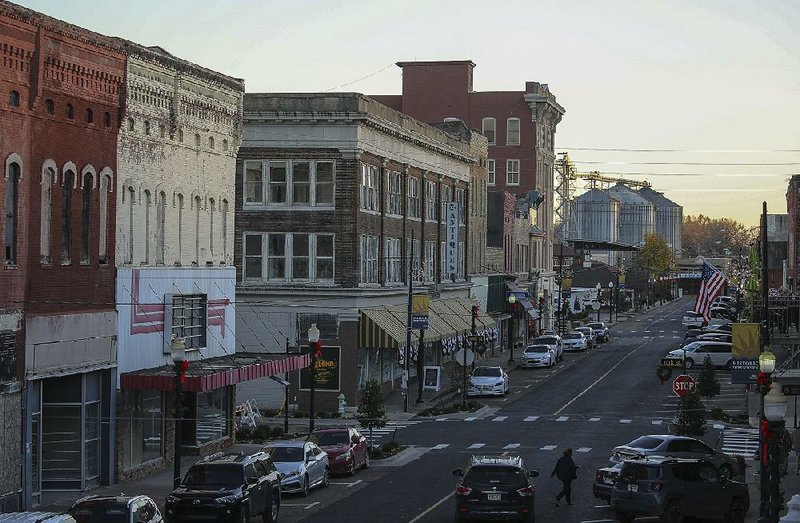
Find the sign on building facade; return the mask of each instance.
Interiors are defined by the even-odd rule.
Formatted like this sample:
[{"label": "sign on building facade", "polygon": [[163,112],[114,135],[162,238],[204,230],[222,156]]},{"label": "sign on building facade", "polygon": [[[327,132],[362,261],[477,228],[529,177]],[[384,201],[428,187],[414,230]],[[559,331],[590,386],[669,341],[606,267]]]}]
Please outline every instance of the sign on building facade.
[{"label": "sign on building facade", "polygon": [[445,263],[446,273],[442,278],[453,279],[453,275],[458,276],[461,261],[459,259],[459,234],[460,230],[459,215],[459,202],[446,202],[446,246],[445,251],[446,255],[446,259]]}]

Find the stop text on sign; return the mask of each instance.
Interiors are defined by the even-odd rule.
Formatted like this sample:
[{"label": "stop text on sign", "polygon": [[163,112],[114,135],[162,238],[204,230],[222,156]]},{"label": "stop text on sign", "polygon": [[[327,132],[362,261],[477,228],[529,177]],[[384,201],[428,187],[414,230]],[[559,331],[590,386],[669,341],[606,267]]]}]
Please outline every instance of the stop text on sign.
[{"label": "stop text on sign", "polygon": [[680,397],[684,397],[689,394],[695,391],[696,384],[694,379],[690,376],[686,375],[681,375],[676,377],[673,383],[673,391],[676,395]]}]

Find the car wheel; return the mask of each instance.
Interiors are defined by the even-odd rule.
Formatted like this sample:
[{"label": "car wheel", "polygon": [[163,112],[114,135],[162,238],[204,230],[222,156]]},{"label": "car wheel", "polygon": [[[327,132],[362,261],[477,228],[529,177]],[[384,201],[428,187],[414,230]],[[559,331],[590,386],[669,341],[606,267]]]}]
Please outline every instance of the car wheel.
[{"label": "car wheel", "polygon": [[353,459],[351,465],[349,472],[348,470],[348,475],[350,476],[354,476],[356,472],[356,464],[355,459]]},{"label": "car wheel", "polygon": [[615,517],[616,521],[623,523],[631,523],[634,521],[634,517],[632,515],[625,513],[617,512],[616,514],[615,512]]},{"label": "car wheel", "polygon": [[279,511],[280,506],[278,500],[279,494],[276,492],[274,492],[271,500],[269,505],[262,514],[262,523],[278,523]]},{"label": "car wheel", "polygon": [[329,470],[327,467],[324,472],[322,483],[321,485],[323,488],[329,486]]},{"label": "car wheel", "polygon": [[727,523],[743,523],[745,518],[746,511],[744,502],[741,499],[737,498],[732,501],[730,506],[724,517],[724,521]]},{"label": "car wheel", "polygon": [[243,506],[239,513],[240,515],[239,519],[240,523],[249,523],[250,519],[249,509],[247,506]]},{"label": "car wheel", "polygon": [[370,465],[370,461],[369,454],[365,452],[365,456],[363,466],[364,469],[368,469]]},{"label": "car wheel", "polygon": [[686,358],[685,361],[685,365],[686,369],[690,369],[694,367],[694,360],[690,358]]},{"label": "car wheel", "polygon": [[662,523],[682,523],[684,519],[684,512],[682,506],[675,502],[670,502],[667,506],[663,515],[661,519]]},{"label": "car wheel", "polygon": [[304,475],[303,483],[301,491],[301,496],[304,497],[308,496],[310,487],[309,484],[309,479],[308,475]]},{"label": "car wheel", "polygon": [[719,470],[720,474],[728,479],[732,479],[733,477],[733,470],[730,464],[724,464],[719,467]]}]

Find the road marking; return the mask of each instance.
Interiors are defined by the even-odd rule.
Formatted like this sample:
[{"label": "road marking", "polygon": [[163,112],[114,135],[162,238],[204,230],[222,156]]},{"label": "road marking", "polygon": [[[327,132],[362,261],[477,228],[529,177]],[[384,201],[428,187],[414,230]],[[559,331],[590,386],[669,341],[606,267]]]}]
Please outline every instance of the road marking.
[{"label": "road marking", "polygon": [[629,424],[633,421],[630,419],[621,419],[620,418],[619,423],[625,424]]},{"label": "road marking", "polygon": [[598,417],[593,417],[588,419],[589,422],[596,422],[600,421],[600,418]]},{"label": "road marking", "polygon": [[524,389],[525,388],[526,389],[530,387],[532,385],[531,384],[525,385]]},{"label": "road marking", "polygon": [[439,422],[447,421],[449,419],[447,418],[438,418],[434,421]]},{"label": "road marking", "polygon": [[495,418],[491,421],[497,422],[501,422],[507,419],[507,416],[499,416]]},{"label": "road marking", "polygon": [[448,447],[450,445],[448,444],[437,444],[436,446],[432,447],[432,450],[441,450]]},{"label": "road marking", "polygon": [[652,331],[648,330],[645,330],[642,332],[646,333],[650,333]]},{"label": "road marking", "polygon": [[568,420],[570,418],[567,416],[560,416],[554,421],[559,422],[563,422]]},{"label": "road marking", "polygon": [[660,330],[657,332],[662,333],[666,332],[664,331],[666,330]]},{"label": "road marking", "polygon": [[558,415],[570,405],[579,399],[619,366],[636,351],[651,341],[647,340],[642,343],[633,349],[623,357],[605,373],[594,382],[555,412],[554,414]]},{"label": "road marking", "polygon": [[486,445],[483,443],[474,443],[467,448],[472,449],[478,449],[483,447]]},{"label": "road marking", "polygon": [[313,502],[309,504],[305,507],[305,510],[308,510],[321,503],[318,500],[317,502]]},{"label": "road marking", "polygon": [[476,417],[468,417],[464,419],[464,421],[469,422],[475,421],[478,418]]},{"label": "road marking", "polygon": [[652,420],[651,423],[653,425],[661,425],[663,421],[664,420]]},{"label": "road marking", "polygon": [[536,416],[527,416],[523,421],[527,422],[531,422],[536,420],[540,417]]},{"label": "road marking", "polygon": [[580,452],[585,453],[589,452],[592,449],[588,447],[582,447],[577,449],[576,448],[576,452]]},{"label": "road marking", "polygon": [[354,482],[350,483],[346,488],[350,488],[364,481],[359,479]]},{"label": "road marking", "polygon": [[545,451],[553,450],[558,447],[555,445],[547,445],[542,447],[539,449]]},{"label": "road marking", "polygon": [[512,443],[503,447],[503,450],[514,449],[519,447],[521,445],[518,443]]},{"label": "road marking", "polygon": [[413,519],[408,522],[411,523],[415,523],[419,521],[429,513],[437,508],[450,498],[450,497],[454,495],[454,491],[451,491],[450,493],[441,499],[433,505],[421,513]]},{"label": "road marking", "polygon": [[321,502],[314,502],[309,504],[303,503],[281,503],[281,507],[303,507],[306,509],[308,509],[320,503]]}]

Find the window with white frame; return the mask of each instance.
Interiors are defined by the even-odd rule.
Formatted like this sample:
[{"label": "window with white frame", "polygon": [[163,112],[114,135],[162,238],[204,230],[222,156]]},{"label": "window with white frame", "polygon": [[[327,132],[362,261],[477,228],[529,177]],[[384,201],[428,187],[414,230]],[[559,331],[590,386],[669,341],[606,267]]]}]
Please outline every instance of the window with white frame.
[{"label": "window with white frame", "polygon": [[360,269],[361,283],[378,283],[378,242],[379,240],[377,236],[361,235],[360,263]]},{"label": "window with white frame", "polygon": [[244,161],[244,183],[245,205],[250,204],[264,204],[264,196],[263,192],[264,188],[263,161]]},{"label": "window with white frame", "polygon": [[407,193],[408,199],[408,218],[420,218],[420,207],[419,184],[419,180],[420,179],[408,176],[408,187]]},{"label": "window with white frame", "polygon": [[436,221],[436,183],[432,181],[426,180],[425,183],[425,217],[426,221]]},{"label": "window with white frame", "polygon": [[424,267],[425,271],[425,282],[434,282],[435,280],[436,267],[435,263],[436,251],[436,241],[425,241],[425,263]]},{"label": "window with white frame", "polygon": [[171,333],[184,339],[186,348],[201,348],[206,346],[206,336],[207,300],[206,295],[176,295],[172,297],[172,326]]},{"label": "window with white frame", "polygon": [[334,201],[335,174],[334,167],[334,162],[330,161],[317,161],[313,163],[314,171],[314,196],[313,201],[316,206],[334,206]]},{"label": "window with white frame", "polygon": [[520,160],[516,159],[509,159],[506,163],[506,185],[519,185],[520,181]]},{"label": "window with white frame", "polygon": [[456,188],[455,191],[456,200],[459,204],[459,222],[461,225],[465,224],[465,219],[466,197],[464,189]]},{"label": "window with white frame", "polygon": [[495,185],[496,181],[495,159],[487,159],[487,163],[488,185]]},{"label": "window with white frame", "polygon": [[489,145],[495,145],[496,141],[496,119],[493,117],[485,117],[482,121],[482,133],[487,139]]},{"label": "window with white frame", "polygon": [[419,282],[421,279],[420,269],[422,264],[420,259],[422,255],[420,248],[420,240],[414,239],[416,240],[406,239],[406,258],[410,261],[412,250],[413,248],[413,262],[411,265],[412,277],[412,281]]},{"label": "window with white frame", "polygon": [[401,240],[398,238],[386,238],[385,258],[386,262],[386,283],[398,283],[403,281],[402,276],[402,267]]},{"label": "window with white frame", "polygon": [[464,279],[465,275],[464,274],[465,247],[465,244],[462,240],[458,245],[458,270],[457,275],[459,279]]},{"label": "window with white frame", "polygon": [[378,183],[378,168],[372,165],[362,164],[361,187],[360,191],[361,201],[361,208],[374,211],[379,209],[377,189]]},{"label": "window with white frame", "polygon": [[309,205],[311,202],[311,163],[307,161],[292,161],[292,196],[291,201],[292,205]]},{"label": "window with white frame", "polygon": [[452,200],[452,187],[446,185],[442,185],[441,209],[441,213],[440,218],[441,223],[446,223],[446,204]]},{"label": "window with white frame", "polygon": [[244,280],[320,282],[331,282],[334,277],[334,234],[286,233],[245,233],[243,250]]},{"label": "window with white frame", "polygon": [[287,204],[287,193],[288,171],[287,161],[282,161],[271,161],[267,162],[268,170],[268,204]]},{"label": "window with white frame", "polygon": [[334,161],[289,160],[245,160],[244,165],[244,205],[266,205],[283,207],[287,205],[298,206],[332,206],[334,202]]},{"label": "window with white frame", "polygon": [[506,129],[507,133],[506,141],[506,145],[513,146],[520,145],[520,118],[507,118],[507,125]]},{"label": "window with white frame", "polygon": [[402,215],[402,178],[400,173],[396,172],[388,172],[387,189],[387,214],[398,215]]}]

